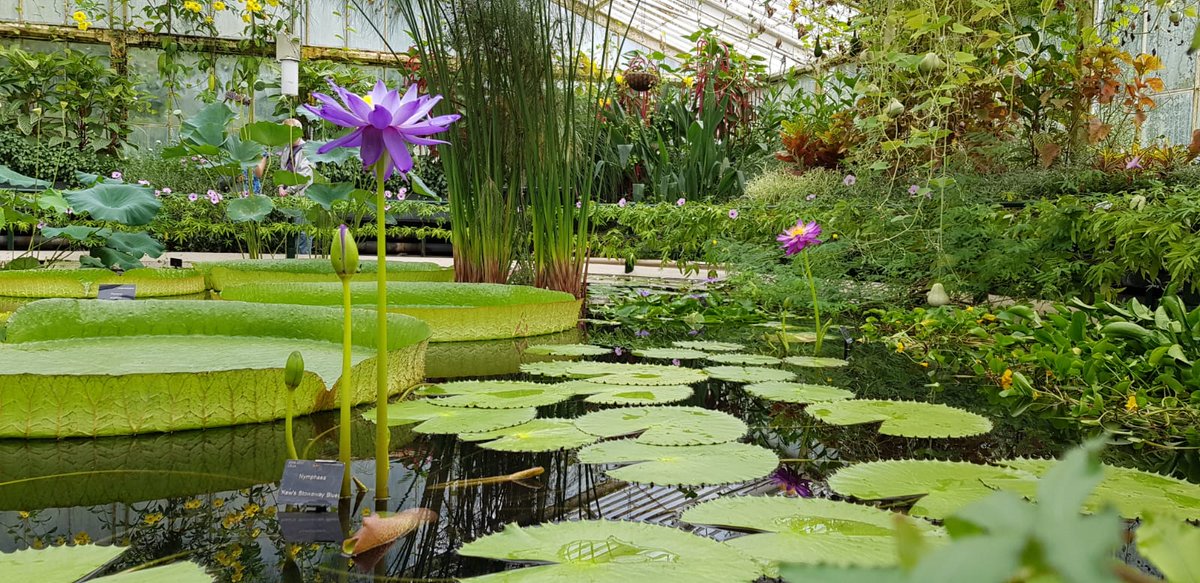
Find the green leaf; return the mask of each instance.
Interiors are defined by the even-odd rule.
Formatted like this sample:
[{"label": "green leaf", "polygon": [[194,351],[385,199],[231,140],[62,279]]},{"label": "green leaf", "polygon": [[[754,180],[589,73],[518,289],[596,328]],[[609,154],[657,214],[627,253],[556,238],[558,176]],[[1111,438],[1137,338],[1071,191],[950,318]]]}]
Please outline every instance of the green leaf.
[{"label": "green leaf", "polygon": [[279,169],[272,172],[272,181],[277,185],[290,186],[294,186],[306,184],[311,180],[311,177],[298,173]]},{"label": "green leaf", "polygon": [[29,549],[8,553],[0,554],[0,572],[4,573],[6,580],[17,581],[36,581],[50,583],[71,583],[84,577],[120,556],[126,549],[114,546],[81,545],[70,547],[49,547],[38,550]]},{"label": "green leaf", "polygon": [[534,345],[526,349],[526,354],[562,356],[595,356],[606,355],[612,353],[612,349],[606,347],[587,344],[559,344],[557,345]]},{"label": "green leaf", "polygon": [[153,194],[152,189],[137,185],[100,183],[83,190],[69,191],[64,193],[65,198],[77,212],[85,212],[95,219],[101,221],[114,221],[125,225],[136,226],[148,224],[154,219],[162,204]]},{"label": "green leaf", "polygon": [[257,144],[247,141],[243,141],[239,138],[235,136],[229,136],[225,143],[223,144],[222,149],[229,158],[238,165],[239,169],[233,172],[236,174],[243,170],[248,170],[253,168],[260,163],[264,155],[263,148]]},{"label": "green leaf", "polygon": [[714,341],[676,341],[671,344],[677,347],[708,352],[734,352],[745,349],[744,345],[735,343]]},{"label": "green leaf", "polygon": [[106,241],[107,246],[119,252],[124,253],[139,260],[144,256],[155,258],[159,257],[166,251],[163,243],[155,239],[145,232],[114,232]]},{"label": "green leaf", "polygon": [[785,363],[796,366],[821,368],[826,367],[843,367],[849,365],[848,361],[842,359],[822,357],[799,356],[783,358]]},{"label": "green leaf", "polygon": [[724,364],[743,365],[777,365],[783,363],[780,359],[772,356],[755,354],[732,353],[719,354],[707,356],[708,361]]},{"label": "green leaf", "polygon": [[0,164],[0,188],[9,189],[19,189],[48,188],[52,186],[49,182],[25,176],[12,170],[6,166]]},{"label": "green leaf", "polygon": [[1171,583],[1200,582],[1200,529],[1192,526],[1178,519],[1152,514],[1147,514],[1142,525],[1137,528],[1136,535],[1138,552],[1152,563]]},{"label": "green leaf", "polygon": [[514,409],[545,406],[559,403],[570,399],[572,395],[556,390],[550,385],[544,385],[538,388],[513,388],[484,391],[449,396],[430,401],[434,404],[447,407],[467,407],[487,409]]},{"label": "green leaf", "polygon": [[183,122],[181,130],[181,138],[200,145],[219,146],[225,143],[227,126],[235,117],[234,112],[225,104],[221,102],[216,102],[206,106],[194,116]]},{"label": "green leaf", "polygon": [[882,568],[860,567],[853,568],[819,565],[785,565],[780,570],[783,579],[789,583],[807,583],[811,582],[830,583],[913,583],[909,578],[906,572],[897,568],[886,569]]},{"label": "green leaf", "polygon": [[522,424],[481,433],[459,433],[459,438],[465,441],[486,442],[479,444],[482,448],[499,451],[522,452],[539,452],[578,448],[596,442],[597,437],[579,430],[572,421],[567,419],[546,418],[533,420]]},{"label": "green leaf", "polygon": [[741,420],[728,414],[698,407],[669,406],[665,407],[640,407],[604,410],[586,414],[576,419],[576,426],[585,432],[602,437],[614,437],[640,433],[636,439],[638,443],[657,445],[688,445],[713,444],[737,440],[747,432],[747,426]]},{"label": "green leaf", "polygon": [[406,176],[409,178],[412,188],[412,193],[425,197],[440,200],[440,196],[428,186],[420,176],[411,172]]},{"label": "green leaf", "polygon": [[905,521],[923,533],[941,537],[941,529],[927,522],[873,507],[825,499],[778,496],[741,496],[718,499],[687,509],[680,519],[689,523],[768,533],[750,535],[726,541],[732,546],[759,560],[778,563],[829,564],[849,566],[890,566],[898,563],[898,554],[894,537],[898,522]]},{"label": "green leaf", "polygon": [[994,487],[1014,487],[1014,483],[1036,484],[1036,478],[1032,474],[1014,469],[962,462],[930,460],[891,460],[856,464],[840,470],[829,478],[829,485],[836,493],[865,500],[876,500],[920,496],[919,500],[911,508],[910,515],[938,519],[943,519],[964,507],[991,494]]},{"label": "green leaf", "polygon": [[598,390],[585,398],[585,402],[598,404],[627,406],[664,404],[682,401],[691,397],[693,393],[691,387],[684,385],[646,386],[630,386],[608,385],[589,383],[596,387],[606,387],[602,390]]},{"label": "green leaf", "polygon": [[249,140],[268,147],[280,147],[292,144],[297,139],[302,137],[302,129],[300,128],[269,121],[260,121],[242,127],[240,131],[241,140]]},{"label": "green leaf", "polygon": [[642,523],[597,520],[593,521],[571,521],[526,527],[510,524],[502,531],[463,545],[458,551],[459,555],[539,564],[461,580],[470,583],[569,581],[573,583],[610,583],[614,581],[717,581],[733,583],[754,581],[760,576],[759,567],[751,559],[718,542],[668,527]]},{"label": "green leaf", "polygon": [[55,238],[62,237],[80,242],[86,242],[92,236],[103,229],[96,227],[90,227],[78,225],[73,225],[61,228],[51,227],[46,227],[42,229],[42,235],[49,238]]},{"label": "green leaf", "polygon": [[729,484],[758,479],[770,474],[778,466],[778,458],[771,450],[753,445],[735,442],[706,445],[668,446],[650,445],[627,439],[602,442],[586,447],[577,454],[581,464],[630,464],[614,469],[605,470],[606,475],[614,479],[644,484],[659,485],[696,486]]},{"label": "green leaf", "polygon": [[259,195],[252,195],[245,198],[232,199],[226,204],[226,215],[232,222],[260,222],[268,216],[274,208],[274,204],[269,197]]},{"label": "green leaf", "polygon": [[642,358],[666,360],[693,360],[703,358],[708,355],[701,351],[683,348],[647,348],[632,351],[634,355]]},{"label": "green leaf", "polygon": [[103,583],[159,583],[167,581],[174,583],[212,583],[215,579],[204,572],[202,567],[190,561],[182,561],[167,565],[144,569],[126,571],[109,576],[98,578],[92,580]]},{"label": "green leaf", "polygon": [[[1132,519],[1148,514],[1170,515],[1190,520],[1200,520],[1200,486],[1183,480],[1130,468],[1126,468],[1102,464],[1103,479],[1083,504],[1085,510],[1094,512],[1106,505],[1115,506],[1123,518]],[[1037,475],[1043,475],[1055,464],[1055,460],[1030,459],[1015,459],[996,463]],[[1025,483],[993,484],[1031,497],[1035,495],[1034,484]]]},{"label": "green leaf", "polygon": [[331,210],[333,202],[350,200],[350,195],[355,190],[354,183],[321,183],[310,185],[304,192],[305,196],[317,203],[326,210]]},{"label": "green leaf", "polygon": [[757,397],[768,400],[803,404],[830,401],[836,401],[855,398],[853,392],[832,386],[790,382],[781,382],[777,381],[752,384],[743,387],[747,392]]},{"label": "green leaf", "polygon": [[582,361],[578,362],[563,362],[544,362],[523,364],[520,370],[529,374],[560,377],[585,378],[595,383],[622,385],[686,385],[704,381],[707,377],[704,372],[694,369],[673,366]]},{"label": "green leaf", "polygon": [[992,424],[988,419],[970,412],[940,404],[906,401],[872,400],[842,400],[834,402],[827,402],[807,407],[806,412],[822,421],[835,425],[849,425],[882,422],[879,430],[881,434],[908,437],[964,437],[991,432]]},{"label": "green leaf", "polygon": [[[534,419],[536,415],[536,408],[512,409],[486,409],[447,407],[439,406],[427,399],[389,403],[387,415],[389,426],[418,424],[412,429],[418,433],[437,434],[478,433],[518,425]],[[374,422],[376,414],[373,408],[363,413],[363,417]]]},{"label": "green leaf", "polygon": [[359,153],[357,148],[335,148],[324,154],[317,153],[319,149],[328,142],[310,141],[303,145],[302,150],[309,161],[315,163],[331,163],[336,164],[359,158]]},{"label": "green leaf", "polygon": [[723,366],[712,366],[703,369],[713,378],[730,382],[745,383],[757,383],[777,381],[792,381],[796,375],[788,371],[759,367]]},{"label": "green leaf", "polygon": [[569,396],[577,394],[562,388],[562,384],[551,384],[517,381],[483,379],[479,380],[453,381],[424,386],[413,392],[417,395],[422,396],[474,395],[500,391],[527,389],[536,390],[546,390],[553,389]]}]

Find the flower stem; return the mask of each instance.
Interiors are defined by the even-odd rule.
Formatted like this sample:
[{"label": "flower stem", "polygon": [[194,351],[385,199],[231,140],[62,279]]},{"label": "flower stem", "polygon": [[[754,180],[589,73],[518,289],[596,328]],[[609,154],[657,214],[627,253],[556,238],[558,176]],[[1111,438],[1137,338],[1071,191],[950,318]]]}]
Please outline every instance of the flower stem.
[{"label": "flower stem", "polygon": [[377,273],[377,335],[376,358],[377,371],[376,466],[376,501],[389,499],[389,443],[390,437],[387,410],[389,388],[388,377],[387,282],[386,257],[386,228],[384,187],[385,173],[387,166],[386,159],[381,158],[376,167]]},{"label": "flower stem", "polygon": [[814,350],[814,354],[819,355],[821,351],[824,333],[824,329],[821,324],[817,290],[811,267],[808,250],[806,248],[802,253],[806,276],[808,280],[812,301],[816,339]]},{"label": "flower stem", "polygon": [[285,436],[288,453],[290,459],[299,459],[295,444],[293,432],[294,394],[294,390],[288,389],[288,393],[286,399]]},{"label": "flower stem", "polygon": [[351,412],[354,387],[352,380],[352,309],[350,284],[351,276],[341,276],[343,303],[343,346],[342,373],[339,383],[340,412],[339,425],[339,461],[344,464],[343,478],[341,488],[341,497],[349,497],[351,493],[351,443],[352,425]]}]

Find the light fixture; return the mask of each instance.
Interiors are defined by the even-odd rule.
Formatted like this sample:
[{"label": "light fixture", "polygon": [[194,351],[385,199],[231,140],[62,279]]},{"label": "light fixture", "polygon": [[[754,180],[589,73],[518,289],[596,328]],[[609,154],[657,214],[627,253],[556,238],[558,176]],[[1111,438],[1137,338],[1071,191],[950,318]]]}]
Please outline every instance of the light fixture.
[{"label": "light fixture", "polygon": [[301,55],[301,47],[299,37],[292,36],[289,31],[283,30],[276,36],[276,58],[280,63],[281,71],[280,94],[287,96],[297,96],[299,87],[299,77],[298,67]]}]

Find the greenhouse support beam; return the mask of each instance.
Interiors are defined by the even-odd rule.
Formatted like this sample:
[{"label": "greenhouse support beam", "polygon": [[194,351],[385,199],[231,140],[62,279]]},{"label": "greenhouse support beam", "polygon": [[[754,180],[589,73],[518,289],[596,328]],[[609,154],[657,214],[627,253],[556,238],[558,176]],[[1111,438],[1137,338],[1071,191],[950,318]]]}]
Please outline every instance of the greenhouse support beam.
[{"label": "greenhouse support beam", "polygon": [[[238,40],[230,39],[92,28],[85,31],[73,26],[7,22],[0,22],[0,38],[60,41],[95,44],[112,44],[115,38],[122,45],[129,47],[161,48],[164,41],[175,40],[187,50],[223,54],[274,57],[274,46],[257,47],[241,45]],[[371,65],[399,66],[406,64],[407,56],[382,52],[330,47],[304,46],[302,50],[302,58],[306,60],[326,60]]]}]

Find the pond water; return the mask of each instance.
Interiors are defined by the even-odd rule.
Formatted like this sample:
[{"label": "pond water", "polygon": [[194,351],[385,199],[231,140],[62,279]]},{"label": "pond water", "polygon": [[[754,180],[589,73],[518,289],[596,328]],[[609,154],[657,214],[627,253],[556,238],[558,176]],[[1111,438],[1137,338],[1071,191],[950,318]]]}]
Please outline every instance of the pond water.
[{"label": "pond water", "polygon": [[[685,505],[724,494],[779,491],[782,485],[771,477],[733,486],[688,488],[638,486],[605,479],[602,467],[576,464],[571,452],[539,454],[496,453],[452,438],[421,436],[402,427],[392,429],[391,494],[385,511],[422,507],[434,510],[440,518],[375,555],[352,561],[341,555],[339,543],[313,542],[356,527],[364,511],[375,508],[370,496],[343,504],[341,512],[296,514],[277,508],[277,485],[286,455],[283,422],[172,434],[86,440],[0,441],[0,551],[89,541],[131,546],[114,569],[182,555],[202,564],[221,581],[354,581],[445,580],[503,570],[506,563],[457,556],[456,547],[515,522],[525,525],[560,519],[598,518],[639,520],[673,525]],[[842,428],[825,425],[803,414],[801,406],[762,401],[746,394],[738,384],[710,381],[697,385],[693,397],[683,404],[724,411],[743,419],[751,429],[746,441],[774,449],[793,473],[790,483],[805,483],[820,496],[823,476],[849,462],[905,457],[985,461],[1009,457],[1055,455],[1078,441],[1078,436],[1026,417],[1014,418],[987,401],[976,387],[952,386],[930,387],[924,370],[884,347],[857,345],[849,347],[849,367],[800,370],[800,381],[834,385],[854,391],[858,396],[934,400],[966,408],[992,418],[996,429],[981,437],[958,439],[913,439],[879,436],[872,425]],[[522,354],[525,347],[546,339],[433,346],[428,369],[431,375],[545,380],[515,373],[520,360],[546,359]],[[311,458],[336,459],[336,414],[320,414],[296,421],[297,444]],[[355,474],[364,484],[374,484],[371,456],[374,426],[359,418],[354,426]],[[668,331],[643,339],[619,330],[594,332],[591,340],[609,345],[670,345]],[[502,476],[537,466],[546,471],[534,479],[455,488],[454,480]],[[539,409],[539,417],[573,417],[601,407],[576,401]],[[753,341],[755,334],[745,327],[707,328],[703,340]],[[627,350],[598,360],[637,362]],[[829,342],[826,356],[843,356],[841,342]],[[720,539],[736,534],[712,529],[697,531]],[[580,342],[581,332],[548,340]],[[764,343],[746,351],[766,352]]]}]

